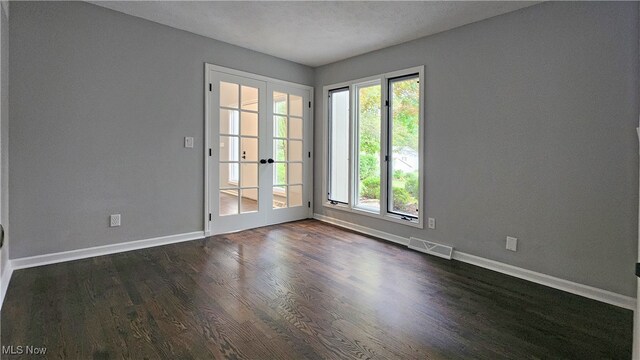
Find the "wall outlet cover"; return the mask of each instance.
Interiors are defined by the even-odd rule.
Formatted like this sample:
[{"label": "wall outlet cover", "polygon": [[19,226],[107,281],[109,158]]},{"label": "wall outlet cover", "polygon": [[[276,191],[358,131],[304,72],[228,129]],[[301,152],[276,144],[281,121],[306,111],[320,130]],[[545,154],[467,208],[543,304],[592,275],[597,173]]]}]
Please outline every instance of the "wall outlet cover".
[{"label": "wall outlet cover", "polygon": [[117,227],[121,225],[121,215],[119,214],[113,214],[111,215],[110,216],[110,227]]},{"label": "wall outlet cover", "polygon": [[506,238],[506,249],[509,250],[513,251],[517,251],[517,243],[518,239],[514,237],[508,236]]},{"label": "wall outlet cover", "polygon": [[428,218],[428,228],[431,229],[435,229],[436,227],[436,222],[435,218]]},{"label": "wall outlet cover", "polygon": [[185,137],[184,140],[184,147],[187,148],[193,148],[194,146],[194,138],[192,137]]}]

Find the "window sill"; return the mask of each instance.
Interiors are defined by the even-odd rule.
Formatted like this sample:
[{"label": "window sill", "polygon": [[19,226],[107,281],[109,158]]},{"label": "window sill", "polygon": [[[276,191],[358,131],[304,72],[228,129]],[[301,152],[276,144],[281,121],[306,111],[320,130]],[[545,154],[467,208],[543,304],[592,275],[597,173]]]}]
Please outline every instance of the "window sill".
[{"label": "window sill", "polygon": [[399,215],[389,213],[383,214],[378,213],[373,211],[362,208],[352,207],[347,204],[332,204],[329,202],[324,202],[323,206],[327,208],[343,211],[360,215],[364,215],[370,217],[378,219],[392,222],[421,229],[425,228],[424,227],[422,217],[410,221],[402,219]]}]

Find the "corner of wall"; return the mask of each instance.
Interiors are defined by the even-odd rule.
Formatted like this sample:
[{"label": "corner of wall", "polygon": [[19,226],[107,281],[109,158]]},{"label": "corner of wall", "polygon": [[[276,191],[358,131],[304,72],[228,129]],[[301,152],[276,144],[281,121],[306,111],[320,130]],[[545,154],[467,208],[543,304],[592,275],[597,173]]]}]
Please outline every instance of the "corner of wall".
[{"label": "corner of wall", "polygon": [[5,297],[12,274],[12,270],[11,263],[9,259],[9,239],[7,226],[8,220],[8,111],[8,29],[9,9],[9,1],[3,0],[0,3],[0,222],[4,227],[4,242],[3,247],[0,251],[0,312]]}]

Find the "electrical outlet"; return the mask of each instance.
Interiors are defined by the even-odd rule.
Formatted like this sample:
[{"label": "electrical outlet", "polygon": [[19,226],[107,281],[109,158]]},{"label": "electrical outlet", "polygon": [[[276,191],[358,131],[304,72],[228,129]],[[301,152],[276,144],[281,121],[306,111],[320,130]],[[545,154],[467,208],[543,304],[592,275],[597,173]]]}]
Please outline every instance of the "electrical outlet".
[{"label": "electrical outlet", "polygon": [[515,251],[513,252],[517,251],[517,243],[518,239],[514,237],[508,236],[506,238],[506,249],[508,250]]},{"label": "electrical outlet", "polygon": [[113,214],[111,215],[110,216],[110,227],[119,227],[121,224],[121,215],[119,214]]},{"label": "electrical outlet", "polygon": [[436,227],[436,222],[435,218],[428,218],[428,228],[431,229],[435,229]]},{"label": "electrical outlet", "polygon": [[185,137],[184,140],[184,147],[187,148],[193,148],[194,146],[194,138],[192,137]]}]

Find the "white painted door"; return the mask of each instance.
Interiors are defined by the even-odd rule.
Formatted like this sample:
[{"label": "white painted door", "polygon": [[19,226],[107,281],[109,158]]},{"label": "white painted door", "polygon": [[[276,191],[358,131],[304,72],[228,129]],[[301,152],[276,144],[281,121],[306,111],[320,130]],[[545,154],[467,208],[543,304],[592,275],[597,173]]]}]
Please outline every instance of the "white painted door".
[{"label": "white painted door", "polygon": [[221,233],[245,229],[249,223],[255,228],[265,224],[264,210],[267,206],[264,190],[269,184],[266,174],[268,166],[260,163],[261,156],[267,151],[266,90],[266,82],[218,72],[212,72],[211,80],[212,88],[210,92],[211,100],[211,170],[211,226],[214,233]]},{"label": "white painted door", "polygon": [[309,122],[310,115],[309,91],[278,84],[268,84],[267,89],[269,141],[270,142],[269,165],[267,175],[272,179],[271,188],[267,195],[270,205],[267,213],[267,223],[272,224],[285,222],[308,217],[310,204],[309,194],[311,189],[307,188],[311,182],[310,150],[311,126]]},{"label": "white painted door", "polygon": [[208,114],[211,150],[209,158],[210,195],[209,206],[211,215],[209,227],[212,234],[236,231],[305,218],[309,216],[311,169],[310,163],[311,133],[309,103],[310,91],[281,84],[273,84],[266,80],[218,71],[210,71],[209,78],[211,86],[208,92]]}]

